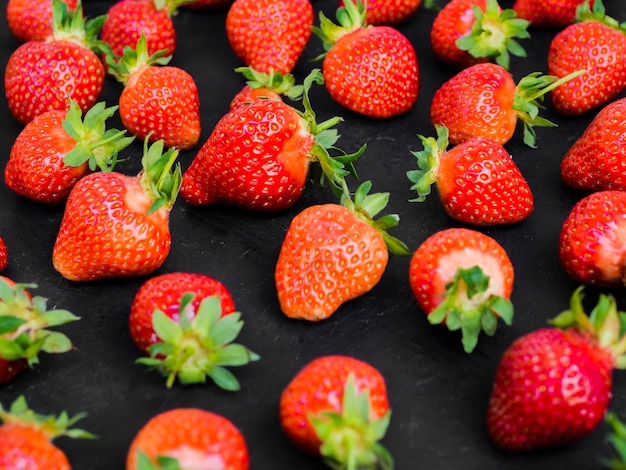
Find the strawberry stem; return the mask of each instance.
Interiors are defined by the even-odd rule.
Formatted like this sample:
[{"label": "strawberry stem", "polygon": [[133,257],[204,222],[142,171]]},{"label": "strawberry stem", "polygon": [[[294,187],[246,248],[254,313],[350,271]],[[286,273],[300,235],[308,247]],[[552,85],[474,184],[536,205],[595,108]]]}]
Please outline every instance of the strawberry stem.
[{"label": "strawberry stem", "polygon": [[301,99],[304,89],[304,85],[296,85],[296,81],[294,75],[290,73],[283,74],[279,71],[273,69],[268,73],[260,72],[251,67],[238,67],[234,71],[242,74],[247,80],[246,84],[253,89],[263,88],[285,96],[294,101]]},{"label": "strawberry stem", "polygon": [[148,212],[148,215],[163,207],[169,210],[173,205],[178,195],[182,182],[182,172],[179,163],[175,162],[180,152],[175,148],[170,148],[163,154],[164,144],[162,139],[149,146],[149,138],[144,141],[144,153],[142,159],[142,171],[138,176],[140,183],[153,202]]},{"label": "strawberry stem", "polygon": [[[366,6],[361,0],[357,0],[356,3],[352,0],[344,0],[344,6],[336,9],[336,17],[337,23],[334,23],[325,16],[323,12],[319,13],[320,23],[319,27],[313,26],[312,31],[322,40],[325,51],[328,52],[340,38],[360,29],[367,27],[366,18]],[[323,53],[314,60],[321,60],[327,54]]]}]

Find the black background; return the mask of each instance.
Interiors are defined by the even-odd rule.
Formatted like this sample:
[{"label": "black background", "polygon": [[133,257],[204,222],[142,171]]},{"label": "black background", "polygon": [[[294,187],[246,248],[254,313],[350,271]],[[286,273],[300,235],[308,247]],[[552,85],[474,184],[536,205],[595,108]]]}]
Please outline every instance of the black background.
[{"label": "black background", "polygon": [[[392,258],[380,283],[368,294],[345,305],[331,319],[318,323],[289,320],[279,310],[272,274],[284,234],[292,217],[309,205],[335,200],[329,191],[310,185],[297,205],[280,214],[262,214],[215,206],[194,208],[179,198],[171,214],[172,249],[169,258],[155,274],[177,271],[201,272],[215,277],[229,288],[246,324],[238,340],[262,356],[259,362],[232,369],[241,381],[242,390],[230,394],[211,384],[166,389],[163,378],[133,363],[140,355],[130,338],[127,327],[130,302],[145,278],[79,283],[68,282],[53,269],[50,256],[64,208],[43,206],[18,197],[0,183],[0,234],[8,244],[10,260],[4,274],[17,281],[38,283],[35,293],[48,298],[50,307],[69,309],[82,320],[58,328],[72,338],[77,350],[56,356],[41,354],[41,364],[0,388],[0,400],[5,407],[23,393],[34,410],[45,413],[89,414],[78,425],[100,436],[96,441],[61,438],[56,443],[65,451],[76,470],[123,469],[128,445],[141,426],[157,413],[176,407],[201,407],[229,417],[246,437],[253,469],[324,469],[322,463],[295,450],[284,438],[276,415],[280,391],[302,366],[320,354],[349,354],[373,364],[386,377],[393,416],[384,442],[395,458],[397,469],[442,469],[603,468],[598,460],[611,455],[604,422],[594,433],[577,443],[550,450],[519,455],[498,451],[487,438],[484,417],[495,367],[502,352],[516,338],[540,326],[568,306],[569,296],[578,285],[567,277],[557,259],[557,241],[562,221],[583,194],[564,187],[559,176],[559,161],[598,111],[573,119],[555,116],[548,98],[543,115],[557,123],[558,128],[538,129],[538,149],[524,146],[520,129],[506,146],[530,184],[537,204],[533,215],[518,225],[480,229],[502,243],[514,264],[516,277],[513,295],[515,318],[512,327],[501,325],[493,338],[483,336],[471,356],[462,351],[459,333],[429,325],[413,298],[408,282],[409,257]],[[416,47],[420,70],[420,96],[409,114],[386,120],[374,120],[347,112],[330,100],[323,87],[315,88],[310,97],[320,119],[342,115],[340,147],[351,153],[367,142],[368,150],[356,164],[361,180],[373,180],[373,191],[392,193],[388,211],[400,215],[400,226],[392,232],[414,251],[425,238],[441,229],[459,225],[445,215],[434,192],[424,204],[407,202],[414,196],[405,172],[416,167],[411,151],[422,149],[416,134],[434,135],[429,120],[430,99],[438,86],[457,71],[437,61],[430,48],[429,29],[436,14],[421,6],[412,19],[398,27]],[[245,82],[233,69],[241,64],[231,51],[224,28],[227,9],[201,12],[182,9],[174,19],[179,45],[171,64],[185,69],[195,78],[200,91],[203,143]],[[516,81],[532,71],[546,72],[546,51],[555,30],[532,30],[532,39],[521,41],[528,53],[527,59],[513,58],[511,71]],[[22,127],[10,114],[3,94],[0,99],[0,162],[4,169],[12,144]],[[314,35],[294,71],[299,81],[317,64],[310,61],[322,52],[321,41]],[[626,376],[616,370],[611,408],[626,419]],[[3,67],[19,42],[8,32],[4,15],[0,22],[0,63]],[[119,172],[136,175],[140,166],[141,145],[137,142],[123,153],[130,158],[116,167]],[[109,77],[102,98],[109,106],[116,103],[121,86]],[[624,0],[605,0],[607,12],[621,21],[626,20]],[[85,14],[91,17],[104,13],[112,2],[85,0]],[[322,10],[333,19],[337,0],[312,0],[316,13]],[[180,161],[186,169],[198,148],[181,153]],[[619,308],[626,309],[626,294],[616,289]],[[599,290],[588,288],[586,301],[594,304]],[[121,128],[117,115],[110,125]]]}]

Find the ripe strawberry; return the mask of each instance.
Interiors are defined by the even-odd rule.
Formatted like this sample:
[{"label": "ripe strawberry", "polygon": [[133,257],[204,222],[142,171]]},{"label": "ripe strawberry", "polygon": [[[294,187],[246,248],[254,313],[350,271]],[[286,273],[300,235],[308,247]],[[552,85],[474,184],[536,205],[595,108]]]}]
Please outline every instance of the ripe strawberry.
[{"label": "ripe strawberry", "polygon": [[281,101],[283,95],[292,100],[297,100],[301,98],[304,90],[302,85],[296,85],[294,76],[289,73],[284,75],[277,71],[272,71],[268,73],[259,72],[250,67],[241,67],[234,70],[243,75],[247,80],[246,85],[236,95],[230,103],[230,111],[242,105],[248,104],[259,99],[269,99]]},{"label": "ripe strawberry", "polygon": [[2,272],[6,267],[8,263],[8,252],[6,244],[3,238],[1,236],[0,239],[0,272]]},{"label": "ripe strawberry", "polygon": [[444,63],[461,68],[467,67],[475,64],[495,61],[505,69],[509,69],[510,59],[510,54],[520,57],[525,57],[526,53],[523,47],[513,38],[526,38],[530,37],[527,31],[529,22],[517,17],[516,13],[510,9],[502,10],[496,0],[452,0],[441,9],[433,21],[430,32],[431,45],[434,53]]},{"label": "ripe strawberry", "polygon": [[[532,28],[564,28],[575,22],[577,7],[583,4],[585,0],[516,0],[512,8],[520,17],[530,21]],[[589,5],[593,7],[594,0],[589,0]]]},{"label": "ripe strawberry", "polygon": [[591,10],[586,2],[577,8],[577,22],[567,27],[555,35],[548,48],[548,71],[553,76],[562,77],[576,70],[585,70],[584,74],[555,89],[551,93],[552,104],[557,113],[570,116],[583,114],[606,103],[626,89],[626,32],[615,19],[607,16],[601,0],[596,0]]},{"label": "ripe strawberry", "polygon": [[412,256],[409,269],[409,279],[411,288],[415,297],[431,324],[444,324],[452,331],[460,329],[462,333],[462,341],[465,351],[469,353],[475,348],[481,330],[491,337],[496,331],[498,318],[502,318],[507,325],[511,324],[513,316],[513,307],[510,298],[513,286],[514,272],[512,264],[504,248],[494,239],[480,232],[464,228],[451,228],[437,232],[426,239],[418,248]]},{"label": "ripe strawberry", "polygon": [[385,270],[390,252],[400,255],[408,255],[408,249],[403,243],[387,234],[386,229],[395,227],[399,223],[396,215],[388,215],[376,220],[372,219],[387,205],[388,195],[383,193],[367,195],[372,183],[366,182],[357,189],[353,201],[344,195],[341,204],[327,204],[310,206],[294,217],[284,237],[275,269],[275,281],[281,310],[288,317],[318,322],[329,317],[344,303],[367,293],[378,283]]},{"label": "ripe strawberry", "polygon": [[71,466],[64,452],[51,442],[55,439],[64,435],[73,438],[95,438],[92,434],[80,429],[70,428],[78,421],[83,418],[85,414],[80,414],[70,418],[65,411],[58,416],[36,414],[28,408],[25,397],[21,396],[12,403],[8,411],[0,405],[0,419],[4,422],[0,427],[0,469],[71,470]]},{"label": "ripe strawberry", "polygon": [[[301,112],[284,102],[275,100],[258,100],[248,105],[236,108],[228,113],[219,121],[183,176],[181,195],[185,201],[193,205],[224,204],[236,206],[251,210],[276,211],[284,210],[294,204],[302,195],[308,174],[323,173],[318,182],[326,178],[335,186],[340,186],[344,175],[354,171],[351,163],[363,153],[365,146],[355,153],[334,158],[329,155],[328,148],[334,148],[339,135],[332,128],[341,118],[332,118],[317,125],[308,97],[308,92],[313,81],[320,83],[322,75],[316,68],[304,80],[303,102],[305,111]],[[314,167],[310,169],[310,162],[315,162]]]},{"label": "ripe strawberry", "polygon": [[38,296],[33,298],[27,290],[37,285],[16,283],[4,276],[0,276],[0,384],[9,382],[19,373],[29,367],[33,367],[39,362],[38,355],[41,351],[48,353],[63,353],[72,349],[72,343],[64,334],[46,329],[79,319],[64,309],[47,310],[46,299]]},{"label": "ripe strawberry", "polygon": [[[52,34],[52,0],[8,0],[6,8],[6,18],[9,29],[14,36],[19,40],[23,42],[32,41],[42,41]],[[69,9],[75,9],[78,3],[78,0],[62,0],[67,4]]]},{"label": "ripe strawberry", "polygon": [[320,12],[320,26],[312,29],[322,40],[326,52],[323,56],[323,74],[327,90],[332,99],[347,109],[366,116],[377,118],[386,118],[404,113],[410,110],[417,100],[419,88],[419,70],[415,51],[410,41],[397,29],[387,26],[369,26],[366,22],[366,8],[359,1],[356,5],[352,0],[345,0],[345,7],[337,10],[337,25]]},{"label": "ripe strawberry", "polygon": [[30,122],[38,115],[50,110],[67,110],[69,106],[68,97],[77,102],[84,113],[95,104],[102,92],[105,75],[104,67],[94,50],[101,51],[106,49],[102,42],[97,40],[104,19],[103,15],[91,20],[85,20],[80,2],[75,10],[70,10],[62,0],[53,0],[53,34],[47,41],[30,41],[23,44],[12,53],[6,66],[4,79],[5,93],[9,109],[15,118],[23,124]]},{"label": "ripe strawberry", "polygon": [[[369,0],[366,2],[366,20],[369,25],[397,24],[406,21],[415,14],[421,3],[421,0],[397,0],[393,1],[385,0]],[[339,0],[339,7],[345,7],[344,0]]]},{"label": "ripe strawberry", "polygon": [[201,135],[200,107],[198,89],[193,77],[181,68],[166,65],[172,57],[163,57],[163,51],[148,55],[146,39],[143,35],[137,43],[136,49],[127,48],[123,57],[116,63],[111,54],[107,58],[108,70],[124,87],[119,99],[119,112],[123,124],[131,133],[140,138],[152,142],[163,140],[167,147],[174,147],[181,150],[188,150],[197,144]]},{"label": "ripe strawberry", "polygon": [[576,290],[572,296],[569,309],[558,316],[551,322],[554,327],[542,328],[531,332],[519,338],[508,347],[501,358],[496,371],[486,418],[489,434],[496,445],[504,449],[514,451],[527,451],[569,443],[588,435],[602,421],[611,397],[612,369],[622,368],[625,342],[619,326],[625,314],[616,310],[615,298],[602,294],[590,317],[585,314],[582,299],[582,287]]},{"label": "ripe strawberry", "polygon": [[620,190],[626,190],[626,148],[622,145],[626,123],[626,97],[605,106],[595,117],[575,143],[568,149],[561,162],[560,170],[563,181],[569,186],[577,189],[594,191],[611,189]]},{"label": "ripe strawberry", "polygon": [[626,191],[606,190],[593,193],[580,200],[573,208],[563,223],[559,238],[559,255],[560,261],[568,275],[580,283],[611,287],[624,287],[625,283],[624,266],[623,260],[626,253],[626,246],[623,241],[626,237],[626,226],[623,221],[626,210]]},{"label": "ripe strawberry", "polygon": [[284,74],[291,72],[302,54],[310,38],[314,15],[313,8],[309,0],[235,0],[230,7],[226,19],[226,34],[233,51],[242,62],[258,71],[268,73],[272,70],[276,70]]},{"label": "ripe strawberry", "polygon": [[441,203],[449,216],[460,222],[476,225],[493,225],[517,223],[527,218],[534,211],[534,200],[530,187],[512,158],[502,146],[493,140],[481,137],[474,138],[448,150],[448,133],[445,127],[437,126],[437,138],[420,136],[425,150],[411,153],[417,158],[418,170],[407,171],[407,178],[415,184],[410,188],[416,190],[418,197],[412,201],[423,202],[431,190],[431,184],[436,184]]},{"label": "ripe strawberry", "polygon": [[316,358],[303,367],[292,379],[280,395],[279,416],[281,427],[290,441],[303,452],[324,458],[332,468],[393,468],[393,457],[378,441],[383,438],[390,420],[389,402],[384,378],[378,370],[366,362],[349,356],[330,355]]},{"label": "ripe strawberry", "polygon": [[126,470],[135,470],[166,468],[178,468],[182,469],[201,468],[221,468],[231,470],[248,470],[250,458],[244,436],[232,422],[223,416],[205,410],[194,408],[174,408],[152,417],[138,432],[132,441],[127,457]]},{"label": "ripe strawberry", "polygon": [[257,355],[243,346],[232,342],[240,332],[243,325],[240,313],[234,311],[233,301],[226,287],[216,280],[206,275],[190,273],[169,273],[150,279],[138,291],[132,303],[129,324],[131,335],[138,347],[151,356],[136,361],[155,369],[166,376],[168,388],[172,386],[177,377],[182,384],[204,383],[207,376],[223,389],[233,391],[240,389],[238,380],[225,366],[240,366],[259,359]]},{"label": "ripe strawberry", "polygon": [[76,102],[71,101],[69,111],[51,110],[39,115],[26,125],[14,142],[4,173],[4,179],[7,187],[17,194],[37,202],[49,204],[58,204],[65,201],[71,189],[78,180],[87,174],[98,169],[109,171],[115,166],[118,152],[128,146],[133,139],[124,137],[125,132],[106,128],[106,122],[117,110],[117,106],[106,108],[104,102],[97,103],[86,113],[83,120],[81,110]]},{"label": "ripe strawberry", "polygon": [[65,278],[75,281],[87,281],[116,277],[143,276],[151,273],[160,267],[168,256],[171,244],[171,235],[169,229],[169,214],[177,196],[181,179],[181,171],[179,165],[172,170],[179,151],[171,148],[163,154],[163,141],[158,141],[149,148],[146,142],[142,163],[143,169],[137,176],[131,177],[115,172],[99,172],[90,174],[78,181],[70,193],[53,250],[52,259],[55,269]]},{"label": "ripe strawberry", "polygon": [[524,132],[523,141],[530,147],[536,147],[536,134],[533,126],[549,127],[556,125],[538,115],[544,95],[580,73],[578,72],[558,80],[555,77],[532,73],[521,79],[516,86],[512,76],[505,68],[497,64],[485,63],[465,68],[441,85],[436,91],[431,102],[430,115],[432,124],[448,127],[450,144],[459,144],[476,137],[486,137],[503,145],[513,137],[518,121],[522,122]]}]

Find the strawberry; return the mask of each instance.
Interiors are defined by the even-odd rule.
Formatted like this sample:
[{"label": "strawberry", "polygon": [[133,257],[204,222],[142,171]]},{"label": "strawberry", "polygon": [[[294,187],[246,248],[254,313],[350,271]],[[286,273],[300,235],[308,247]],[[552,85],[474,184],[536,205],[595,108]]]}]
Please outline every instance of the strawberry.
[{"label": "strawberry", "polygon": [[127,47],[124,54],[117,64],[111,54],[107,58],[108,70],[124,87],[119,99],[119,112],[123,124],[133,135],[151,142],[163,140],[167,147],[175,147],[181,150],[188,150],[197,144],[201,135],[200,107],[198,89],[193,77],[182,68],[166,65],[172,57],[163,57],[164,50],[149,56],[145,36],[141,36],[135,49]]},{"label": "strawberry", "polygon": [[551,76],[532,73],[521,79],[516,86],[511,74],[499,64],[484,63],[467,67],[442,84],[435,92],[431,103],[430,116],[433,125],[446,126],[448,130],[450,143],[459,144],[476,137],[486,137],[503,145],[513,137],[518,121],[523,123],[523,139],[526,145],[536,147],[536,134],[533,126],[549,127],[556,125],[538,115],[544,95],[582,72],[575,72],[559,80]]},{"label": "strawberry", "polygon": [[312,29],[321,38],[325,50],[322,69],[327,90],[332,99],[347,109],[363,115],[375,118],[386,118],[408,112],[417,100],[419,88],[419,70],[415,50],[409,40],[398,30],[389,26],[371,26],[366,23],[366,8],[360,1],[355,4],[352,0],[345,0],[345,6],[336,11],[337,25],[330,20],[320,11],[320,26]]},{"label": "strawberry", "polygon": [[97,103],[86,113],[83,119],[81,110],[76,102],[71,101],[69,111],[51,110],[39,115],[27,124],[14,141],[4,173],[4,179],[7,187],[15,193],[40,203],[53,204],[64,203],[71,189],[78,180],[90,172],[100,169],[110,171],[115,165],[118,152],[128,146],[133,139],[124,137],[125,132],[106,128],[106,121],[117,111],[117,106],[106,108],[104,102]]},{"label": "strawberry", "polygon": [[[576,11],[579,6],[583,4],[585,0],[516,0],[512,7],[519,17],[528,20],[533,28],[564,28],[575,22],[576,18]],[[592,7],[594,0],[589,0],[590,7]]]},{"label": "strawberry", "polygon": [[0,239],[0,272],[2,272],[6,267],[8,263],[8,252],[6,244],[3,238],[1,236]]},{"label": "strawberry", "polygon": [[181,179],[181,172],[179,164],[172,170],[179,151],[171,149],[163,153],[163,141],[158,141],[149,147],[146,141],[142,163],[143,170],[133,178],[114,171],[93,173],[79,180],[70,193],[53,249],[52,258],[54,268],[65,278],[75,281],[89,281],[114,277],[144,276],[151,273],[160,267],[168,256],[171,244],[171,235],[169,229],[169,214],[177,196]]},{"label": "strawberry", "polygon": [[172,386],[177,377],[182,384],[204,383],[207,376],[223,389],[233,391],[240,389],[238,380],[224,367],[243,365],[259,359],[258,355],[238,344],[232,342],[243,327],[239,312],[234,312],[233,301],[226,287],[209,276],[190,273],[171,273],[155,277],[145,283],[137,293],[132,303],[129,323],[131,335],[137,346],[151,356],[137,361],[166,375],[168,388]]},{"label": "strawberry", "polygon": [[378,441],[383,438],[390,421],[390,413],[385,380],[381,373],[368,363],[349,356],[329,355],[316,358],[304,366],[285,387],[280,397],[279,410],[280,425],[290,441],[303,452],[323,458],[331,468],[393,468],[393,457]]},{"label": "strawberry", "polygon": [[462,68],[480,63],[491,62],[496,62],[504,68],[508,70],[510,62],[510,54],[520,57],[525,57],[526,53],[523,47],[513,38],[526,38],[530,36],[527,31],[529,22],[517,17],[516,13],[510,9],[502,10],[496,0],[452,0],[441,9],[433,21],[430,32],[430,39],[433,52],[441,61],[452,66]]},{"label": "strawberry", "polygon": [[624,216],[626,212],[626,192],[617,190],[605,190],[590,194],[575,204],[563,223],[559,237],[558,246],[560,262],[568,275],[579,283],[610,287],[623,287],[625,283],[624,263],[626,231]]},{"label": "strawberry", "polygon": [[[414,15],[421,4],[421,0],[397,0],[393,1],[383,0],[370,0],[361,3],[366,4],[366,20],[369,25],[397,24],[406,21]],[[339,0],[339,7],[345,7],[344,0]]]},{"label": "strawberry", "polygon": [[367,195],[372,183],[366,181],[355,192],[354,201],[344,194],[341,204],[326,204],[309,206],[293,218],[284,237],[275,269],[275,282],[281,309],[287,317],[312,321],[319,321],[330,317],[342,304],[365,294],[375,287],[385,271],[390,253],[408,256],[408,249],[403,243],[387,234],[386,229],[395,227],[398,222],[396,215],[387,215],[377,220],[373,219],[387,204],[389,194],[381,193]]},{"label": "strawberry", "polygon": [[551,93],[552,104],[557,113],[568,116],[581,115],[606,103],[626,89],[626,29],[613,18],[605,14],[604,6],[601,0],[596,0],[591,10],[587,1],[577,8],[577,22],[565,28],[555,35],[548,48],[548,71],[553,76],[562,77],[576,70],[585,70],[584,74],[555,89]]},{"label": "strawberry", "polygon": [[625,313],[617,311],[613,296],[601,295],[590,316],[586,315],[582,301],[582,286],[573,293],[570,303],[570,308],[551,321],[552,327],[540,328],[518,338],[503,353],[496,370],[486,418],[489,435],[498,447],[512,451],[527,451],[570,443],[586,436],[597,427],[605,415],[611,396],[613,368],[622,368],[626,340],[620,330],[620,322],[624,321]]},{"label": "strawberry", "polygon": [[569,186],[577,189],[594,191],[611,189],[620,190],[626,190],[626,148],[622,145],[626,123],[626,97],[605,106],[593,119],[583,133],[567,151],[561,162],[560,170],[563,181]]},{"label": "strawberry", "polygon": [[[183,176],[181,195],[185,201],[192,205],[225,204],[252,210],[271,211],[282,211],[294,204],[302,195],[308,174],[324,173],[318,181],[328,178],[335,187],[340,186],[344,175],[354,171],[351,163],[363,153],[365,146],[353,154],[332,158],[327,150],[335,147],[338,135],[333,127],[341,118],[333,118],[318,124],[308,98],[308,92],[313,82],[320,83],[323,79],[319,70],[315,69],[304,80],[303,102],[305,111],[301,112],[281,100],[264,99],[236,108],[228,113],[219,121]],[[310,162],[315,162],[314,168],[310,169]]]},{"label": "strawberry", "polygon": [[302,96],[304,85],[296,85],[295,78],[291,73],[284,74],[273,70],[268,73],[259,72],[250,67],[240,67],[234,70],[240,73],[247,79],[246,85],[236,95],[230,103],[230,111],[240,106],[247,104],[260,99],[269,99],[282,101],[282,96],[286,96],[292,100],[299,100]]},{"label": "strawberry", "polygon": [[0,404],[0,419],[4,422],[0,427],[0,469],[71,470],[71,466],[64,452],[51,441],[63,436],[74,438],[95,438],[92,434],[80,429],[71,427],[86,415],[80,414],[70,418],[64,411],[58,417],[51,415],[47,416],[36,413],[29,409],[24,397],[20,396],[12,404],[7,411]]},{"label": "strawberry", "polygon": [[411,259],[409,270],[409,279],[411,288],[415,297],[431,324],[445,324],[452,332],[461,328],[463,348],[469,353],[475,348],[481,330],[491,337],[496,331],[498,318],[502,318],[507,325],[511,324],[513,316],[513,306],[510,299],[513,286],[514,272],[512,264],[504,248],[494,239],[480,232],[464,228],[451,228],[436,232],[425,240],[414,253]]},{"label": "strawberry", "polygon": [[268,73],[273,69],[285,74],[292,71],[303,52],[310,38],[314,18],[313,8],[309,0],[235,0],[230,7],[226,19],[226,34],[231,47],[238,58],[246,65],[251,67],[260,72]]},{"label": "strawberry", "polygon": [[91,20],[84,19],[80,1],[75,10],[69,10],[67,5],[61,0],[53,0],[53,35],[45,41],[30,41],[23,44],[12,53],[6,66],[4,79],[5,93],[10,111],[19,122],[26,124],[42,113],[54,109],[65,110],[69,108],[68,96],[77,103],[84,113],[94,105],[102,92],[105,76],[104,66],[94,51],[103,51],[107,49],[102,41],[96,40],[104,20],[104,15]]},{"label": "strawberry", "polygon": [[[42,41],[52,34],[52,0],[8,0],[6,8],[6,18],[9,29],[14,36],[19,40],[23,42],[34,41]],[[62,0],[67,4],[69,9],[75,9],[78,3],[78,0]]]},{"label": "strawberry", "polygon": [[144,470],[162,468],[197,469],[204,468],[219,468],[231,470],[248,470],[250,458],[244,436],[230,420],[212,412],[196,408],[175,408],[160,413],[151,418],[138,432],[132,441],[127,455],[126,470]]},{"label": "strawberry", "polygon": [[437,126],[437,138],[418,136],[422,141],[425,150],[411,153],[417,158],[418,170],[407,171],[407,178],[415,184],[411,187],[419,196],[411,201],[423,202],[430,193],[432,183],[436,184],[440,200],[447,214],[459,222],[482,226],[518,223],[526,218],[534,211],[534,200],[530,187],[508,152],[498,143],[488,138],[476,137],[448,150],[448,132],[445,127]]},{"label": "strawberry", "polygon": [[41,351],[48,353],[63,353],[72,349],[72,344],[68,337],[59,332],[47,329],[49,328],[80,319],[67,311],[58,309],[47,310],[46,299],[38,296],[32,297],[28,289],[37,287],[36,285],[16,283],[10,279],[0,275],[0,384],[9,382],[19,373],[28,367],[33,367],[39,362],[38,355]]}]

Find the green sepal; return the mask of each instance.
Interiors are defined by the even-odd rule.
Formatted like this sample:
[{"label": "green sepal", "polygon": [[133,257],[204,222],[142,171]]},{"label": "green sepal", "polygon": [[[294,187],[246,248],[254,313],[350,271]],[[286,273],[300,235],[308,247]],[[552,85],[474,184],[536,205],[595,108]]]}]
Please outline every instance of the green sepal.
[{"label": "green sepal", "polygon": [[145,453],[140,450],[138,450],[136,454],[136,465],[138,470],[183,470],[180,465],[177,459],[168,456],[164,456],[160,455],[156,457],[157,461],[158,462],[154,463],[150,459]]},{"label": "green sepal", "polygon": [[614,454],[611,459],[602,459],[602,462],[606,468],[614,470],[626,470],[626,426],[618,417],[616,413],[610,411],[605,414],[605,420],[609,427],[609,432],[607,439],[613,448]]},{"label": "green sepal", "polygon": [[5,316],[0,316],[0,335],[4,335],[4,334],[16,331],[18,327],[26,323],[26,320],[19,318],[11,316],[3,315]]},{"label": "green sepal", "polygon": [[96,53],[111,53],[111,48],[106,42],[99,39],[100,32],[107,18],[107,15],[103,15],[90,19],[85,18],[81,0],[78,1],[75,9],[70,9],[64,1],[60,0],[52,0],[52,35],[55,40],[65,40],[77,43],[90,50]]},{"label": "green sepal", "polygon": [[449,142],[448,138],[449,134],[447,127],[439,125],[435,125],[437,138],[418,135],[418,137],[421,141],[424,149],[418,152],[411,152],[417,161],[418,169],[407,171],[406,176],[414,184],[409,188],[417,192],[418,197],[410,200],[410,202],[423,202],[431,192],[431,186],[436,182],[440,159],[442,155],[446,152]]},{"label": "green sepal", "polygon": [[589,4],[589,0],[586,0],[577,7],[575,21],[579,23],[584,22],[597,22],[618,30],[626,35],[626,22],[621,23],[616,19],[610,16],[606,15],[605,7],[602,0],[595,0],[593,8],[590,8]]},{"label": "green sepal", "polygon": [[296,84],[295,76],[290,73],[283,74],[279,71],[273,69],[268,73],[260,72],[251,67],[238,67],[234,71],[242,74],[247,80],[246,84],[253,89],[263,88],[285,96],[294,101],[301,99],[305,86]]},{"label": "green sepal", "polygon": [[497,0],[487,0],[485,12],[475,4],[473,8],[475,19],[470,32],[458,38],[455,44],[461,50],[469,52],[474,58],[486,58],[493,59],[505,69],[509,69],[511,54],[518,57],[526,57],[526,52],[514,38],[529,38],[530,35],[527,30],[530,22],[517,16],[516,12],[512,9],[501,10]]},{"label": "green sepal", "polygon": [[151,55],[148,52],[147,40],[142,32],[135,48],[126,45],[120,58],[111,52],[105,55],[105,59],[108,69],[108,73],[119,82],[125,85],[132,74],[143,68],[155,65],[166,65],[171,61],[172,56],[168,54],[167,49],[160,50]]},{"label": "green sepal", "polygon": [[149,136],[144,142],[144,149],[142,159],[142,171],[138,176],[142,187],[153,202],[148,212],[148,215],[163,207],[169,210],[172,208],[178,196],[182,181],[182,171],[180,165],[177,161],[179,150],[175,148],[170,148],[164,152],[165,145],[163,140],[158,140],[149,146]]},{"label": "green sepal", "polygon": [[[329,51],[340,38],[357,30],[367,27],[366,18],[366,7],[363,1],[344,0],[344,6],[340,7],[336,10],[336,24],[321,12],[319,13],[320,27],[313,26],[311,31],[322,40],[324,51]],[[323,53],[314,60],[320,60],[327,54]]]},{"label": "green sepal", "polygon": [[337,469],[359,470],[367,468],[389,470],[393,469],[393,458],[386,448],[378,442],[384,437],[389,425],[391,413],[389,411],[382,417],[375,419],[371,418],[371,403],[369,390],[364,390],[359,393],[356,388],[354,375],[351,371],[344,386],[342,401],[342,407],[340,411],[323,411],[316,415],[310,414],[308,418],[321,442],[320,453],[329,467]]},{"label": "green sepal", "polygon": [[506,325],[511,325],[513,318],[513,306],[510,300],[500,296],[492,295],[486,295],[490,279],[478,265],[470,268],[458,268],[452,281],[448,282],[445,287],[445,295],[443,300],[433,311],[429,313],[427,318],[430,324],[445,324],[451,331],[462,330],[462,342],[465,352],[470,353],[475,349],[481,331],[491,337],[495,332],[497,327],[497,319],[501,318]]}]

